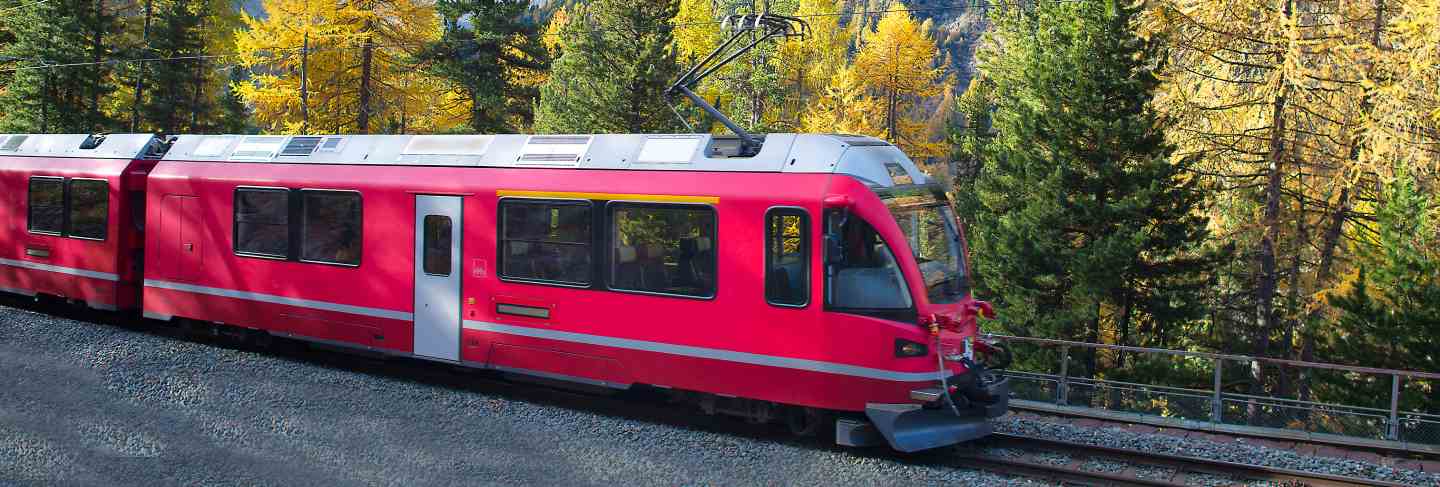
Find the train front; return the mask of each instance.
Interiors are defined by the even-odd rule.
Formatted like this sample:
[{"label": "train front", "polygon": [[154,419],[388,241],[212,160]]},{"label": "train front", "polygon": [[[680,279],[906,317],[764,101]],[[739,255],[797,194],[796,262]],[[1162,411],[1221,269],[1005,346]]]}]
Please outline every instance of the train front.
[{"label": "train front", "polygon": [[851,147],[841,159],[824,202],[825,301],[831,324],[864,331],[865,340],[882,339],[893,342],[893,355],[884,358],[886,369],[907,371],[910,375],[897,381],[895,388],[865,398],[864,413],[870,424],[841,422],[836,429],[840,444],[867,445],[880,438],[899,451],[916,451],[964,442],[991,434],[989,419],[1003,415],[1008,409],[1008,382],[997,370],[1008,365],[1010,357],[1005,348],[979,339],[979,319],[995,317],[989,304],[972,297],[962,229],[942,185],[919,170],[898,148],[887,145]]}]

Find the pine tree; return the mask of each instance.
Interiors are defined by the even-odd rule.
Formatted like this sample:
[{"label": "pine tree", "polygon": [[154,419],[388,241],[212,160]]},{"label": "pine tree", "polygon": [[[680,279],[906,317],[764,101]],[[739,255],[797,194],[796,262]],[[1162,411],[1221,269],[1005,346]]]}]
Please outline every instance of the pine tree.
[{"label": "pine tree", "polygon": [[[1436,218],[1436,197],[1420,185],[1418,179],[1401,166],[1394,180],[1384,185],[1375,214],[1375,232],[1358,242],[1359,268],[1345,289],[1331,294],[1327,300],[1340,311],[1336,327],[1344,332],[1331,335],[1335,360],[1375,367],[1414,370],[1440,370],[1440,357],[1435,354],[1434,342],[1440,322],[1440,222]],[[1378,397],[1388,397],[1389,381],[1366,387],[1351,380],[1342,380],[1328,385],[1327,393],[1352,398],[1347,404],[1364,404]],[[1429,405],[1409,404],[1416,410],[1428,410],[1440,404],[1440,399],[1431,394],[1407,394],[1412,399],[1430,396]],[[1421,389],[1424,384],[1406,384],[1407,388]]]},{"label": "pine tree", "polygon": [[[153,88],[142,92],[142,97],[137,103],[141,122],[136,129],[145,128],[166,133],[193,132],[200,130],[198,119],[200,115],[211,110],[214,104],[202,93],[206,80],[202,59],[185,59],[163,62],[147,63],[142,66],[143,82]],[[204,51],[205,41],[201,29],[205,16],[203,9],[205,2],[194,0],[165,0],[154,2],[155,11],[146,52],[148,56],[166,58],[197,57]]]},{"label": "pine tree", "polygon": [[[999,12],[995,30],[980,54],[984,77],[994,82],[993,139],[978,144],[985,165],[974,184],[978,206],[970,230],[983,290],[1000,301],[1004,326],[1014,333],[1095,342],[1113,336],[1119,343],[1164,346],[1177,338],[1183,324],[1202,315],[1201,287],[1216,255],[1202,251],[1207,220],[1199,214],[1205,201],[1185,172],[1185,162],[1174,163],[1150,101],[1159,81],[1153,73],[1156,45],[1136,37],[1131,26],[1137,10],[1112,1],[1076,3],[1043,2],[1031,7],[1010,7]],[[1088,370],[1095,372],[1093,355]]]},{"label": "pine tree", "polygon": [[545,133],[646,133],[679,131],[680,124],[663,99],[663,92],[680,74],[672,42],[672,20],[679,9],[675,0],[644,0],[636,3],[619,0],[597,0],[589,4],[576,6],[568,14],[569,21],[561,30],[560,58],[556,59],[549,79],[541,88],[540,100],[536,110],[535,131]]},{"label": "pine tree", "polygon": [[541,42],[537,26],[525,16],[530,3],[522,0],[439,0],[435,7],[442,19],[442,36],[418,57],[427,63],[429,72],[446,79],[469,101],[469,129],[481,133],[503,133],[527,129],[533,121],[533,106],[538,97],[538,87],[526,80],[548,69],[548,51]]},{"label": "pine tree", "polygon": [[113,89],[111,83],[112,71],[111,64],[96,62],[110,57],[108,38],[117,31],[113,9],[108,11],[103,2],[84,0],[53,0],[43,3],[31,3],[6,12],[4,26],[14,37],[14,41],[0,49],[0,58],[14,62],[17,69],[0,95],[0,105],[6,108],[0,115],[0,132],[65,132],[80,133],[109,131],[115,128],[113,122],[102,110],[102,101]]}]

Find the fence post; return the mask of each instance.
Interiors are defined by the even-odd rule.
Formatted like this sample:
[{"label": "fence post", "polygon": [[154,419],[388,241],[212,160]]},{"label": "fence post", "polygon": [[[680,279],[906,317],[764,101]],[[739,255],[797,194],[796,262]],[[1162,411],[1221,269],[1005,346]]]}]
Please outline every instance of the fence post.
[{"label": "fence post", "polygon": [[1066,405],[1068,401],[1068,382],[1069,346],[1061,346],[1061,352],[1060,375],[1056,391],[1056,405]]},{"label": "fence post", "polygon": [[1211,413],[1211,422],[1218,424],[1223,422],[1222,411],[1223,411],[1222,394],[1222,380],[1223,358],[1217,357],[1213,361],[1213,381]]},{"label": "fence post", "polygon": [[1401,376],[1398,374],[1392,374],[1392,384],[1390,408],[1388,439],[1392,441],[1398,441],[1400,430],[1398,420],[1398,412]]}]

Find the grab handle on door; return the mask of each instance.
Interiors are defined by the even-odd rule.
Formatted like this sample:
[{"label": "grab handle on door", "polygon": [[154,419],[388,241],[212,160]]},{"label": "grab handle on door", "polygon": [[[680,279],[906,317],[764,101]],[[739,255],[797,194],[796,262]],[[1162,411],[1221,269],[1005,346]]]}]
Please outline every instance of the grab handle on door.
[{"label": "grab handle on door", "polygon": [[51,254],[50,248],[36,247],[31,247],[27,246],[25,249],[25,255],[32,257],[43,258],[49,258]]}]

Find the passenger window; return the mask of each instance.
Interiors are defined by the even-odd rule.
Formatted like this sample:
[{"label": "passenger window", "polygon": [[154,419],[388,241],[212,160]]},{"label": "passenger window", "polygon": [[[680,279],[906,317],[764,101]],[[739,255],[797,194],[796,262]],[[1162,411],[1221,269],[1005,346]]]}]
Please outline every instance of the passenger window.
[{"label": "passenger window", "polygon": [[767,301],[773,305],[803,307],[808,303],[809,291],[809,228],[808,215],[804,210],[796,208],[777,208],[769,211],[766,216],[766,250],[765,289]]},{"label": "passenger window", "polygon": [[68,236],[89,239],[103,240],[107,237],[109,190],[109,182],[104,180],[72,179],[70,183],[70,199],[68,209],[69,229]]},{"label": "passenger window", "polygon": [[592,281],[592,224],[591,207],[589,201],[551,201],[506,199],[501,201],[501,226],[500,277],[509,279],[577,285],[589,285]]},{"label": "passenger window", "polygon": [[839,242],[827,243],[826,267],[826,306],[834,309],[864,311],[909,310],[913,304],[901,270],[892,252],[874,228],[859,217],[839,212],[827,213],[827,238],[838,238]]},{"label": "passenger window", "polygon": [[627,204],[612,204],[610,212],[612,259],[608,284],[611,289],[700,297],[713,297],[716,289],[716,215],[711,207],[688,205]]},{"label": "passenger window", "polygon": [[301,190],[302,210],[301,257],[303,261],[357,266],[361,263],[362,236],[362,200],[359,193],[350,191]]},{"label": "passenger window", "polygon": [[447,277],[451,275],[452,263],[452,220],[448,216],[438,215],[426,215],[423,221],[423,270],[426,274]]},{"label": "passenger window", "polygon": [[289,191],[284,189],[237,188],[235,192],[234,217],[234,250],[237,254],[278,258],[288,258],[290,254],[289,217]]},{"label": "passenger window", "polygon": [[27,227],[30,232],[61,235],[64,229],[64,178],[48,177],[32,177],[29,181],[28,208],[28,220]]}]

